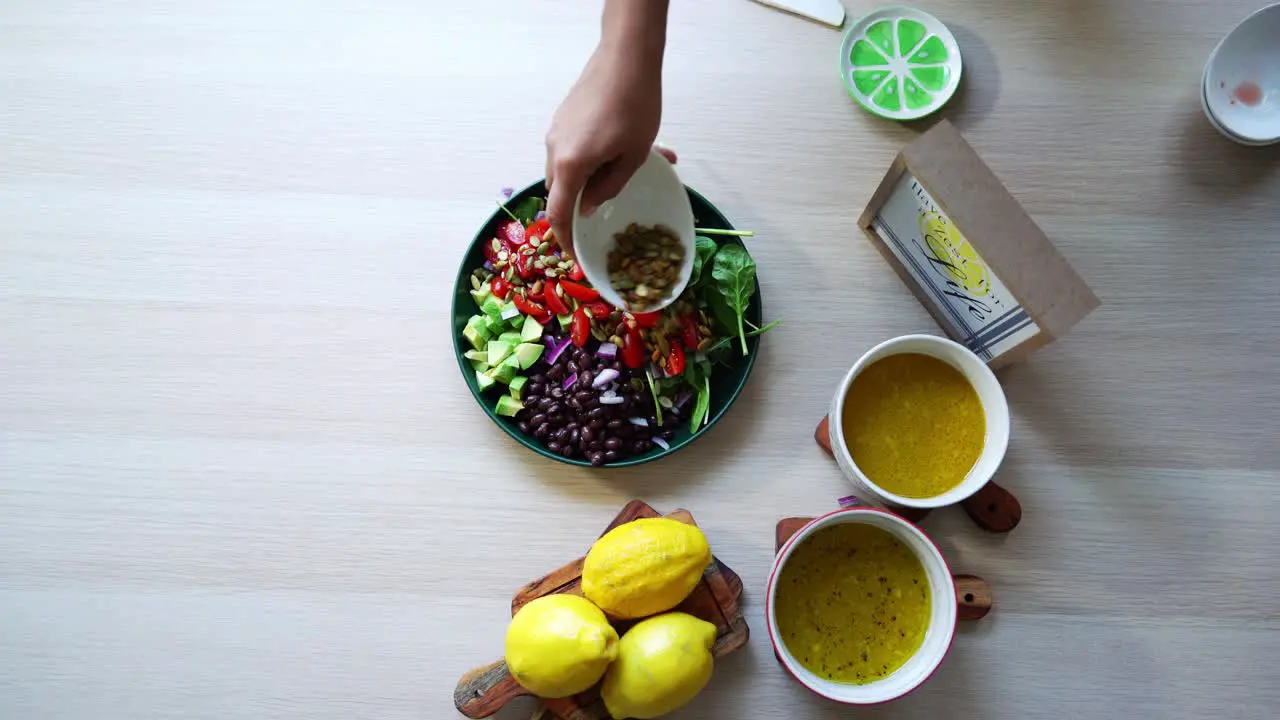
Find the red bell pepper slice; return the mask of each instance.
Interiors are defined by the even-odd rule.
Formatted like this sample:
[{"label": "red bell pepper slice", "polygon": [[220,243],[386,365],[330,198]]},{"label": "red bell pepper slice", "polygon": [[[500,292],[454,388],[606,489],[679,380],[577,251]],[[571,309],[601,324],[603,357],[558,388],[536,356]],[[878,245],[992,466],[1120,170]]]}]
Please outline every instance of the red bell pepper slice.
[{"label": "red bell pepper slice", "polygon": [[547,309],[542,305],[533,300],[527,299],[523,294],[515,293],[512,299],[517,308],[524,314],[528,316],[539,317],[547,314]]},{"label": "red bell pepper slice", "polygon": [[500,275],[496,275],[491,282],[491,291],[494,296],[500,299],[505,300],[511,292],[512,286]]},{"label": "red bell pepper slice", "polygon": [[681,340],[685,348],[692,350],[698,347],[700,339],[697,324],[692,315],[687,315],[682,318],[681,335]]},{"label": "red bell pepper slice", "polygon": [[643,367],[647,358],[642,338],[639,332],[636,328],[628,326],[625,344],[622,350],[622,356],[623,362],[629,369],[637,369]]},{"label": "red bell pepper slice", "polygon": [[596,302],[587,303],[583,305],[593,319],[598,320],[603,320],[609,317],[613,312],[614,308],[604,301],[594,301]]},{"label": "red bell pepper slice", "polygon": [[599,290],[568,280],[560,282],[560,287],[571,297],[581,302],[592,302],[601,298]]},{"label": "red bell pepper slice", "polygon": [[686,357],[682,348],[678,345],[673,344],[666,359],[665,368],[668,375],[675,376],[682,374],[684,372],[686,363]]},{"label": "red bell pepper slice", "polygon": [[563,315],[571,313],[571,309],[559,295],[556,291],[557,283],[553,280],[547,280],[545,287],[545,298],[548,309],[553,313],[559,315]]},{"label": "red bell pepper slice", "polygon": [[580,308],[574,312],[570,328],[570,335],[572,343],[577,347],[584,347],[590,335],[590,320],[583,309]]},{"label": "red bell pepper slice", "polygon": [[661,311],[653,311],[655,312],[637,313],[630,313],[631,317],[635,320],[637,326],[643,328],[651,328],[656,326],[661,316]]}]

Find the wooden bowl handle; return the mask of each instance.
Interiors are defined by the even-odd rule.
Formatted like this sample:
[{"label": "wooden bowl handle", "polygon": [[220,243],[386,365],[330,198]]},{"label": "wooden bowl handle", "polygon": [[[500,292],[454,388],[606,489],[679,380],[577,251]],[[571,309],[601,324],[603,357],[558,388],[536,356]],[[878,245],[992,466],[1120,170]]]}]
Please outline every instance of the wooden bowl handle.
[{"label": "wooden bowl handle", "polygon": [[494,663],[473,669],[462,676],[456,685],[454,696],[456,709],[468,718],[486,718],[496,713],[511,700],[517,697],[531,694],[515,681],[503,659]]},{"label": "wooden bowl handle", "polygon": [[978,620],[986,616],[992,608],[993,600],[991,589],[987,582],[981,578],[973,575],[953,575],[957,597],[958,620]]},{"label": "wooden bowl handle", "polygon": [[1012,530],[1019,524],[1022,514],[1020,503],[1015,496],[996,483],[989,481],[984,487],[962,502],[962,506],[971,519],[982,529],[995,533],[1006,533]]}]

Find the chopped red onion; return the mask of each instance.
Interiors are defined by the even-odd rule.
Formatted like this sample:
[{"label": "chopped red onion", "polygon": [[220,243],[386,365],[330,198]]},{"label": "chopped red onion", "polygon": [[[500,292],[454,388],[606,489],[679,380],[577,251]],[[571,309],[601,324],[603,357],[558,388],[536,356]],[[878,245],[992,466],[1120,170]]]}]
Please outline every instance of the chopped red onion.
[{"label": "chopped red onion", "polygon": [[654,444],[666,451],[670,451],[670,446],[668,442],[662,438],[658,436],[653,436],[651,439]]},{"label": "chopped red onion", "polygon": [[640,427],[648,427],[648,423],[646,419],[641,417],[632,417],[627,419],[631,424]]},{"label": "chopped red onion", "polygon": [[607,342],[601,344],[597,350],[596,355],[603,358],[615,358],[618,351],[618,346],[613,343]]},{"label": "chopped red onion", "polygon": [[490,261],[486,260],[483,264],[484,269],[490,272],[496,272],[496,268]]},{"label": "chopped red onion", "polygon": [[547,214],[545,210],[541,210],[536,213],[535,217],[535,221],[539,221],[546,218]]},{"label": "chopped red onion", "polygon": [[612,396],[603,396],[598,399],[601,405],[615,405],[625,403],[625,397],[614,395]]},{"label": "chopped red onion", "polygon": [[565,379],[562,383],[562,389],[567,390],[571,387],[576,383],[578,379],[578,373],[573,373]]},{"label": "chopped red onion", "polygon": [[619,371],[609,368],[600,371],[592,383],[592,387],[598,389],[616,380],[620,375]]},{"label": "chopped red onion", "polygon": [[514,192],[514,188],[510,187],[501,187],[501,193],[505,200],[511,198]]},{"label": "chopped red onion", "polygon": [[569,336],[565,336],[562,341],[558,343],[553,347],[547,360],[548,365],[554,365],[565,351],[571,344],[571,339]]},{"label": "chopped red onion", "polygon": [[685,389],[680,392],[675,401],[674,408],[681,409],[692,399],[693,395],[689,390]]}]

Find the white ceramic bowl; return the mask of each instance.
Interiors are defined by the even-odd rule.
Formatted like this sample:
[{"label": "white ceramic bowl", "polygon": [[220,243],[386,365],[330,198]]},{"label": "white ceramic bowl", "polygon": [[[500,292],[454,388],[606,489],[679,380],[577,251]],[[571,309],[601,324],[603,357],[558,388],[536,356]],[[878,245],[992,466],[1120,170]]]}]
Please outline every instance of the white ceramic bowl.
[{"label": "white ceramic bowl", "polygon": [[[875,508],[852,508],[837,511],[813,520],[792,536],[776,556],[766,595],[766,616],[769,634],[776,653],[787,672],[810,690],[826,698],[847,704],[866,705],[887,702],[909,693],[928,679],[943,660],[951,645],[957,620],[957,601],[954,581],[947,563],[935,545],[916,527],[896,515]],[[911,549],[924,568],[930,585],[931,597],[930,623],[921,646],[913,656],[897,670],[880,680],[860,685],[833,682],[811,672],[798,662],[781,639],[775,612],[778,577],[797,546],[819,529],[841,523],[863,523],[873,525],[889,532]]]},{"label": "white ceramic bowl", "polygon": [[1280,4],[1273,4],[1254,13],[1244,20],[1219,43],[1208,59],[1203,79],[1202,105],[1212,125],[1230,139],[1248,145],[1269,145],[1280,141]]},{"label": "white ceramic bowl", "polygon": [[610,284],[607,261],[609,252],[616,246],[614,235],[633,223],[646,226],[665,225],[678,235],[685,249],[685,254],[678,279],[669,296],[659,303],[646,307],[646,311],[658,310],[668,305],[683,292],[692,274],[695,252],[694,216],[687,192],[669,161],[656,151],[651,151],[649,157],[616,197],[604,203],[587,217],[580,213],[581,195],[575,200],[573,234],[575,257],[593,287],[599,290],[604,300],[617,307],[626,307],[625,302]]},{"label": "white ceramic bowl", "polygon": [[[935,508],[959,503],[974,494],[991,479],[1004,458],[1009,440],[1010,422],[1008,406],[1001,386],[988,366],[975,354],[963,346],[948,339],[930,335],[908,335],[891,339],[872,348],[855,363],[838,388],[829,411],[829,435],[831,447],[839,466],[854,487],[855,493],[865,501],[884,506],[899,506],[917,508]],[[912,353],[927,354],[942,360],[960,371],[975,389],[983,406],[986,430],[984,448],[962,483],[943,494],[928,498],[910,498],[890,492],[872,482],[854,462],[844,436],[842,421],[845,399],[854,380],[864,369],[879,359],[892,355]]]}]

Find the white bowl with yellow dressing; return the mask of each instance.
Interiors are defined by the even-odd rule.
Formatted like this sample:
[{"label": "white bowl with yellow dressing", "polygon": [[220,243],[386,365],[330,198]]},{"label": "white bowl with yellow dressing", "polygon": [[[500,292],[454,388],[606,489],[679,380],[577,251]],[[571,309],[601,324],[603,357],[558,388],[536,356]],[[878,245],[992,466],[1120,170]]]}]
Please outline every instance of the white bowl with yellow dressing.
[{"label": "white bowl with yellow dressing", "polygon": [[875,346],[855,363],[837,389],[829,411],[830,444],[837,463],[862,501],[885,507],[935,508],[959,503],[976,493],[991,479],[1004,458],[1009,439],[1010,423],[1008,407],[1002,388],[989,367],[974,352],[946,338],[923,334],[897,337]]}]

